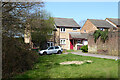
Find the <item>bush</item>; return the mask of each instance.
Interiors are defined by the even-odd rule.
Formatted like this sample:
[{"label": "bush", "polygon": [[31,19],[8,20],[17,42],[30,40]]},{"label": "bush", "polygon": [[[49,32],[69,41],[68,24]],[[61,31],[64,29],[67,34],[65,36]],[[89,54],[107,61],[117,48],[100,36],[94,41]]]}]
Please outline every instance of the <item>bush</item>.
[{"label": "bush", "polygon": [[82,52],[88,52],[88,45],[85,45],[81,47]]},{"label": "bush", "polygon": [[36,52],[29,50],[29,45],[23,43],[23,41],[22,43],[20,39],[18,39],[7,37],[3,37],[2,44],[2,49],[3,47],[2,52],[2,77],[5,78],[10,78],[17,74],[21,73],[27,70],[32,69],[34,63],[37,61],[38,55]]}]

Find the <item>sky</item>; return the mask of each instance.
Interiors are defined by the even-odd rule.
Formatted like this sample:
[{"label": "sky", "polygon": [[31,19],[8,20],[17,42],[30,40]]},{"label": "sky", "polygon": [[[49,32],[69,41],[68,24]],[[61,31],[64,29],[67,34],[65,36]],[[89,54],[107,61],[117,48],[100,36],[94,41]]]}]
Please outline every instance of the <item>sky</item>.
[{"label": "sky", "polygon": [[55,17],[64,18],[73,18],[79,25],[79,23],[88,19],[98,19],[113,18],[117,18],[118,16],[118,2],[45,2],[45,10],[51,14],[51,16]]}]

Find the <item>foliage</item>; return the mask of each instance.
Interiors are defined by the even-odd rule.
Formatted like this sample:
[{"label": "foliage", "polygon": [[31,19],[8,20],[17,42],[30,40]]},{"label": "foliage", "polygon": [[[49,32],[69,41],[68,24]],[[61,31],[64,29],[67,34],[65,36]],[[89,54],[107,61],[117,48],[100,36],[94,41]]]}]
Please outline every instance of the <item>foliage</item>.
[{"label": "foliage", "polygon": [[108,38],[108,30],[104,30],[106,31],[102,31],[101,34],[101,39],[105,44],[105,42]]},{"label": "foliage", "polygon": [[85,45],[81,47],[82,52],[88,52],[88,45]]},{"label": "foliage", "polygon": [[[29,50],[29,45],[25,44],[24,43],[22,36],[24,33],[24,27],[25,27],[27,23],[27,19],[30,17],[31,11],[29,10],[37,8],[41,8],[43,4],[43,2],[36,3],[32,2],[33,3],[29,2],[2,2],[2,38],[3,36],[2,40],[2,44],[3,42],[2,47],[3,48],[2,51],[3,55],[2,56],[3,66],[2,64],[3,70],[2,74],[3,76],[1,77],[6,78],[8,78],[18,73],[20,73],[32,68],[33,65],[37,58],[37,54],[36,53]],[[18,36],[21,38],[17,39],[13,38],[16,36]],[[36,6],[38,7],[35,7]]]},{"label": "foliage", "polygon": [[31,17],[33,18],[27,20],[28,24],[29,22],[31,26],[31,31],[32,43],[33,41],[35,45],[36,43],[40,48],[41,49],[47,48],[46,47],[47,39],[48,41],[51,37],[51,36],[47,34],[53,31],[54,23],[54,19],[52,17],[48,16],[42,16],[42,13],[40,16],[40,12],[38,12],[33,14],[35,15]]},{"label": "foliage", "polygon": [[[77,79],[84,78],[103,78],[101,79],[106,78],[118,78],[118,61],[113,60],[109,59],[96,58],[94,57],[84,56],[72,54],[62,54],[60,55],[52,55],[40,56],[38,61],[39,62],[35,64],[33,69],[25,72],[26,73],[16,76],[13,77],[18,78],[28,78],[35,79],[35,78],[40,79],[47,78],[45,79],[49,78],[51,80],[54,78],[79,78]],[[90,64],[85,63],[87,64],[79,65],[69,65],[63,66],[65,65],[59,65],[59,63],[67,61],[83,61],[86,60],[90,60],[94,62]]]},{"label": "foliage", "polygon": [[7,37],[4,36],[2,42],[2,53],[3,51],[2,56],[2,62],[3,60],[2,68],[3,72],[2,70],[2,77],[5,78],[9,78],[19,73],[21,73],[27,70],[32,69],[33,64],[37,61],[38,55],[36,52],[29,50],[29,45],[25,44],[24,45],[22,41],[21,43],[21,39],[18,38],[18,39]]},{"label": "foliage", "polygon": [[108,38],[108,30],[103,31],[99,30],[96,30],[93,35],[94,36],[94,40],[96,44],[97,39],[100,37],[103,42],[105,43],[105,42]]},{"label": "foliage", "polygon": [[94,40],[96,44],[96,40],[101,36],[101,30],[96,30],[93,35],[94,36]]},{"label": "foliage", "polygon": [[43,4],[43,2],[36,3],[24,2],[2,2],[2,30],[3,28],[2,32],[4,36],[5,35],[12,37],[17,35],[20,36],[23,34],[24,34],[24,28],[27,17],[28,19],[30,15],[29,16],[30,12],[30,11],[34,6],[34,10],[36,5],[38,7],[36,8],[41,8]]}]

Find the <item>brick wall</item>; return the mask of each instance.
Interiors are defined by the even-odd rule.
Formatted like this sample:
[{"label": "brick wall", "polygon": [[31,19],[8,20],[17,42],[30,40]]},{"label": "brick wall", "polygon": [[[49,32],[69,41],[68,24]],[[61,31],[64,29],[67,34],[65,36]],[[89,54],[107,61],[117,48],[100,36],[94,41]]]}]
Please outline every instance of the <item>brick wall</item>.
[{"label": "brick wall", "polygon": [[92,24],[89,20],[90,19],[88,19],[83,26],[80,31],[82,33],[89,33],[89,32],[97,30],[97,27]]},{"label": "brick wall", "polygon": [[101,38],[99,38],[96,42],[95,44],[94,39],[93,35],[90,35],[88,39],[88,52],[90,53],[94,53],[108,55],[117,56],[118,54],[118,32],[116,31],[117,32],[110,31],[108,35],[108,40],[106,40],[104,44],[101,40]]}]

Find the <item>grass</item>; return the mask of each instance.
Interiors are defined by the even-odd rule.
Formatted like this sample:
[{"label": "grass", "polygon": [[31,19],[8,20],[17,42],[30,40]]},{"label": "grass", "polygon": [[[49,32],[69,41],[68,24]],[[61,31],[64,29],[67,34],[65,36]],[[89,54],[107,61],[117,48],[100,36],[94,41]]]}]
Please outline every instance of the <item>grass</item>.
[{"label": "grass", "polygon": [[[113,60],[109,59],[104,59],[92,57],[78,55],[70,54],[64,54],[58,55],[52,54],[54,55],[50,55],[40,56],[38,61],[39,62],[35,64],[33,69],[26,72],[20,75],[15,76],[15,78],[118,78],[118,61]],[[86,63],[81,65],[74,65],[76,64],[68,65],[59,65],[60,62],[69,61],[82,61],[85,60],[91,60],[94,62],[90,64]]]},{"label": "grass", "polygon": [[80,50],[74,50],[70,49],[72,50],[66,50],[66,52],[73,52],[82,51]]}]

